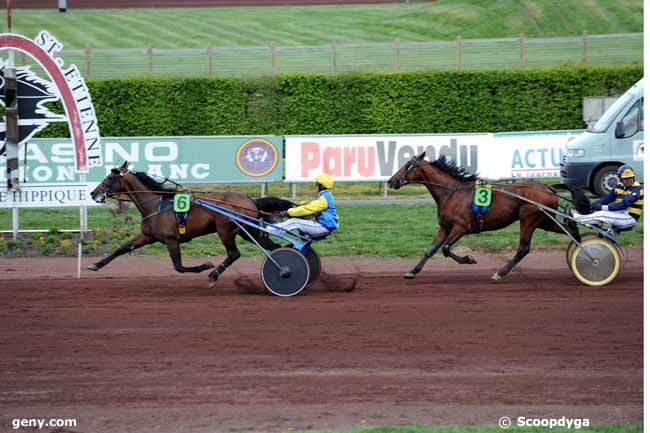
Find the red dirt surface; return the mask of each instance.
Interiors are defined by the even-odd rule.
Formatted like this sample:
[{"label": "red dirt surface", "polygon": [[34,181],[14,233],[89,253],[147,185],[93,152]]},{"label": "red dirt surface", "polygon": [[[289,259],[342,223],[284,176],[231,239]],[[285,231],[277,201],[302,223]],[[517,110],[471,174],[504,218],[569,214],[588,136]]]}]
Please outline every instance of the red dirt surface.
[{"label": "red dirt surface", "polygon": [[[590,418],[590,423],[642,421],[642,249],[631,249],[631,260],[614,283],[601,289],[582,286],[571,276],[561,251],[531,253],[509,278],[497,283],[489,279],[505,257],[478,255],[479,265],[461,266],[443,258],[433,259],[415,281],[401,278],[415,261],[353,258],[323,258],[328,280],[294,298],[284,299],[255,293],[246,286],[259,286],[259,260],[239,260],[224,276],[215,290],[206,289],[207,275],[178,275],[165,257],[122,257],[97,274],[85,270],[80,280],[75,279],[76,263],[70,258],[0,260],[0,431],[12,431],[12,418],[77,418],[76,432],[170,432],[284,431],[294,429],[413,424],[495,424],[501,416]],[[357,287],[351,293],[341,290],[358,276]]]}]

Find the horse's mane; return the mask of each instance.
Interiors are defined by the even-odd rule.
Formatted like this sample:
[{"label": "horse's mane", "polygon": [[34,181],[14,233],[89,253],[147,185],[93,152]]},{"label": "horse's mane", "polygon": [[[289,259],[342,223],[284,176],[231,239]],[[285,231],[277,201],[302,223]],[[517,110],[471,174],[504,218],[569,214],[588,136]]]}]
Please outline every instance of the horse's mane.
[{"label": "horse's mane", "polygon": [[434,161],[430,162],[431,165],[439,169],[448,174],[457,180],[462,181],[474,181],[478,179],[477,173],[469,173],[464,167],[460,167],[455,164],[452,159],[449,158],[445,155],[441,155]]},{"label": "horse's mane", "polygon": [[179,192],[174,188],[174,189],[164,186],[164,182],[159,182],[155,180],[148,175],[144,172],[132,172],[140,182],[150,189],[155,192],[170,193],[175,193]]}]

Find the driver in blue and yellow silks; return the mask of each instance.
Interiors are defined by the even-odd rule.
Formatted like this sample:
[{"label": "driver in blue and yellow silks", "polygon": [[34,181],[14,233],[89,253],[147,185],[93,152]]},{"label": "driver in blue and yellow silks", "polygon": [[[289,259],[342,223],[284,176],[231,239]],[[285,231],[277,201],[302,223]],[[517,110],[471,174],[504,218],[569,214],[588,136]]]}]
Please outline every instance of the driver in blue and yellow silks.
[{"label": "driver in blue and yellow silks", "polygon": [[[338,217],[333,196],[330,190],[333,188],[334,182],[331,176],[325,173],[320,173],[314,180],[317,186],[317,195],[315,199],[303,205],[291,208],[278,214],[280,216],[288,216],[293,217],[283,222],[274,225],[290,231],[299,230],[312,237],[318,237],[327,235],[338,228]],[[305,217],[313,216],[315,220],[305,219]]]},{"label": "driver in blue and yellow silks", "polygon": [[642,213],[644,193],[643,185],[635,180],[635,174],[632,168],[627,165],[623,165],[618,170],[617,174],[620,181],[609,193],[591,205],[593,213],[586,215],[573,215],[578,222],[589,224],[597,224],[600,222],[604,222],[619,228],[624,228],[633,227],[639,219]]}]

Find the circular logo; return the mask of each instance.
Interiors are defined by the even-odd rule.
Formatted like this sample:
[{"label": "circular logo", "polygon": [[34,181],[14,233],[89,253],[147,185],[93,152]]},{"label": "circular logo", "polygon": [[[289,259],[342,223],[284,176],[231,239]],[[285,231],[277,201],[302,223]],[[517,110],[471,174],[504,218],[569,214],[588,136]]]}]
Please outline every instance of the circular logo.
[{"label": "circular logo", "polygon": [[265,176],[273,171],[277,165],[279,158],[278,152],[275,146],[268,140],[261,138],[255,138],[247,141],[242,144],[237,151],[236,156],[236,163],[238,168],[246,175],[257,177]]}]

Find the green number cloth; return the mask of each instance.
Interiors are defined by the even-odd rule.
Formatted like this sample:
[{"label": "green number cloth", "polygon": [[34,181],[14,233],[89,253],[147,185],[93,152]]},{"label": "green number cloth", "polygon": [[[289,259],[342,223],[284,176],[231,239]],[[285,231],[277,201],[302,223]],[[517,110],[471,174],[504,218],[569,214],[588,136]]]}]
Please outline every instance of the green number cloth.
[{"label": "green number cloth", "polygon": [[189,212],[190,208],[191,200],[191,194],[183,193],[179,193],[174,195],[173,208],[174,212],[181,213]]},{"label": "green number cloth", "polygon": [[474,200],[474,204],[480,207],[487,207],[491,205],[492,191],[490,187],[476,187],[475,189]]}]

